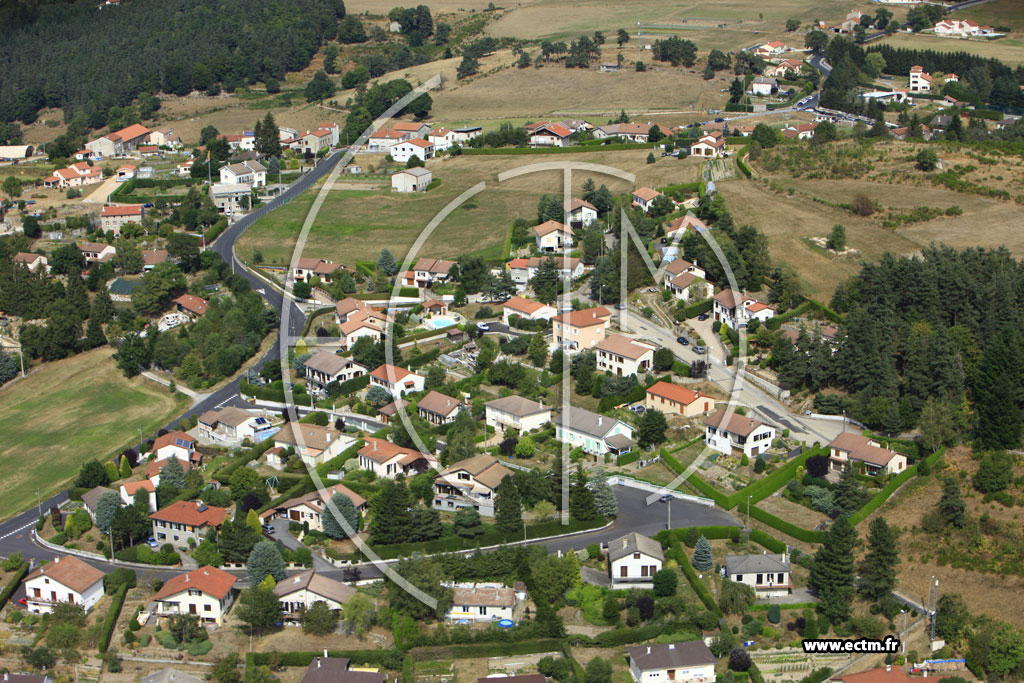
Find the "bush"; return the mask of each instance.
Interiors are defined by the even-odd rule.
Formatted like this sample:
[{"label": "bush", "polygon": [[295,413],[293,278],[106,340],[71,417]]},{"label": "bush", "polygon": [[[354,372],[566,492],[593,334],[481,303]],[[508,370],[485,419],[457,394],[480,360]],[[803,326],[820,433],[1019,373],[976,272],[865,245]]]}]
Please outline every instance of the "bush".
[{"label": "bush", "polygon": [[106,652],[109,646],[110,641],[127,592],[129,588],[127,584],[121,584],[116,593],[112,599],[110,607],[102,624],[97,647],[101,654]]},{"label": "bush", "polygon": [[169,631],[161,630],[154,634],[156,638],[165,649],[177,649],[178,644],[173,635]]},{"label": "bush", "polygon": [[752,662],[750,655],[744,648],[738,647],[730,651],[728,666],[729,670],[739,672],[746,672],[751,668]]}]

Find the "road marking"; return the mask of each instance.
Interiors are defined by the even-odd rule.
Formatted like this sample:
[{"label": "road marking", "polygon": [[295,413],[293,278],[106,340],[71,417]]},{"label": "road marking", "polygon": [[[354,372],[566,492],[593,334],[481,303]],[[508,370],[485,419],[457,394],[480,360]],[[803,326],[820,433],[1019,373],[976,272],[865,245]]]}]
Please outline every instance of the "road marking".
[{"label": "road marking", "polygon": [[34,521],[29,523],[2,536],[0,536],[0,540],[6,539],[8,537],[21,532],[35,525],[38,522]]}]

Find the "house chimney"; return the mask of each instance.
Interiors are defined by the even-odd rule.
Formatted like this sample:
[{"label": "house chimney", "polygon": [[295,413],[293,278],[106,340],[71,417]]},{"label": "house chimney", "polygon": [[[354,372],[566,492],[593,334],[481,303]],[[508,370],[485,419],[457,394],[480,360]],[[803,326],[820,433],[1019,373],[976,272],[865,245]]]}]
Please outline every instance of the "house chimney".
[{"label": "house chimney", "polygon": [[886,672],[891,672],[891,665],[886,664],[888,665],[885,666]]},{"label": "house chimney", "polygon": [[328,658],[328,651],[325,647],[323,651],[323,656],[325,659]]},{"label": "house chimney", "polygon": [[603,416],[599,416],[598,425],[598,426],[602,426],[603,422]]},{"label": "house chimney", "polygon": [[670,650],[674,650],[675,649],[675,645],[674,643],[670,643],[668,646],[669,651]]},{"label": "house chimney", "polygon": [[649,646],[647,646],[647,653],[648,655],[651,654],[651,647]]}]

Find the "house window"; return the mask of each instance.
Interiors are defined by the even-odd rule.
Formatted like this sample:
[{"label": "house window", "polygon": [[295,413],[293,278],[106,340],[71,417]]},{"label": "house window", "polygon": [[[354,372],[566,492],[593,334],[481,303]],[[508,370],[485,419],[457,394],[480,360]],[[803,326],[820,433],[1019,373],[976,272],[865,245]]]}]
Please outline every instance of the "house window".
[{"label": "house window", "polygon": [[204,611],[208,612],[212,611],[212,606],[208,604],[207,604],[205,605],[204,606]]},{"label": "house window", "polygon": [[742,582],[743,580],[743,576],[742,574],[739,574],[735,575],[733,580],[737,582]]},{"label": "house window", "polygon": [[756,577],[756,584],[760,585],[761,584],[763,583],[763,575],[761,574],[757,574]]},{"label": "house window", "polygon": [[485,606],[480,606],[479,609],[479,614],[484,617],[487,613],[487,607]]},{"label": "house window", "polygon": [[640,559],[640,554],[639,552],[635,552],[633,555],[633,559]]}]

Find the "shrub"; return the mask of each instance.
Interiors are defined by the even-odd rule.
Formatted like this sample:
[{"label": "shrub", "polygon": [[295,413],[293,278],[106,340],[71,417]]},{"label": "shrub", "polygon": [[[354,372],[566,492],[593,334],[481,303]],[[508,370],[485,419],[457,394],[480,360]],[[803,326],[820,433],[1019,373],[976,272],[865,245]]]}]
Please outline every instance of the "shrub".
[{"label": "shrub", "polygon": [[729,656],[728,668],[732,671],[745,672],[751,668],[752,662],[750,655],[744,648],[738,647],[731,650]]}]

